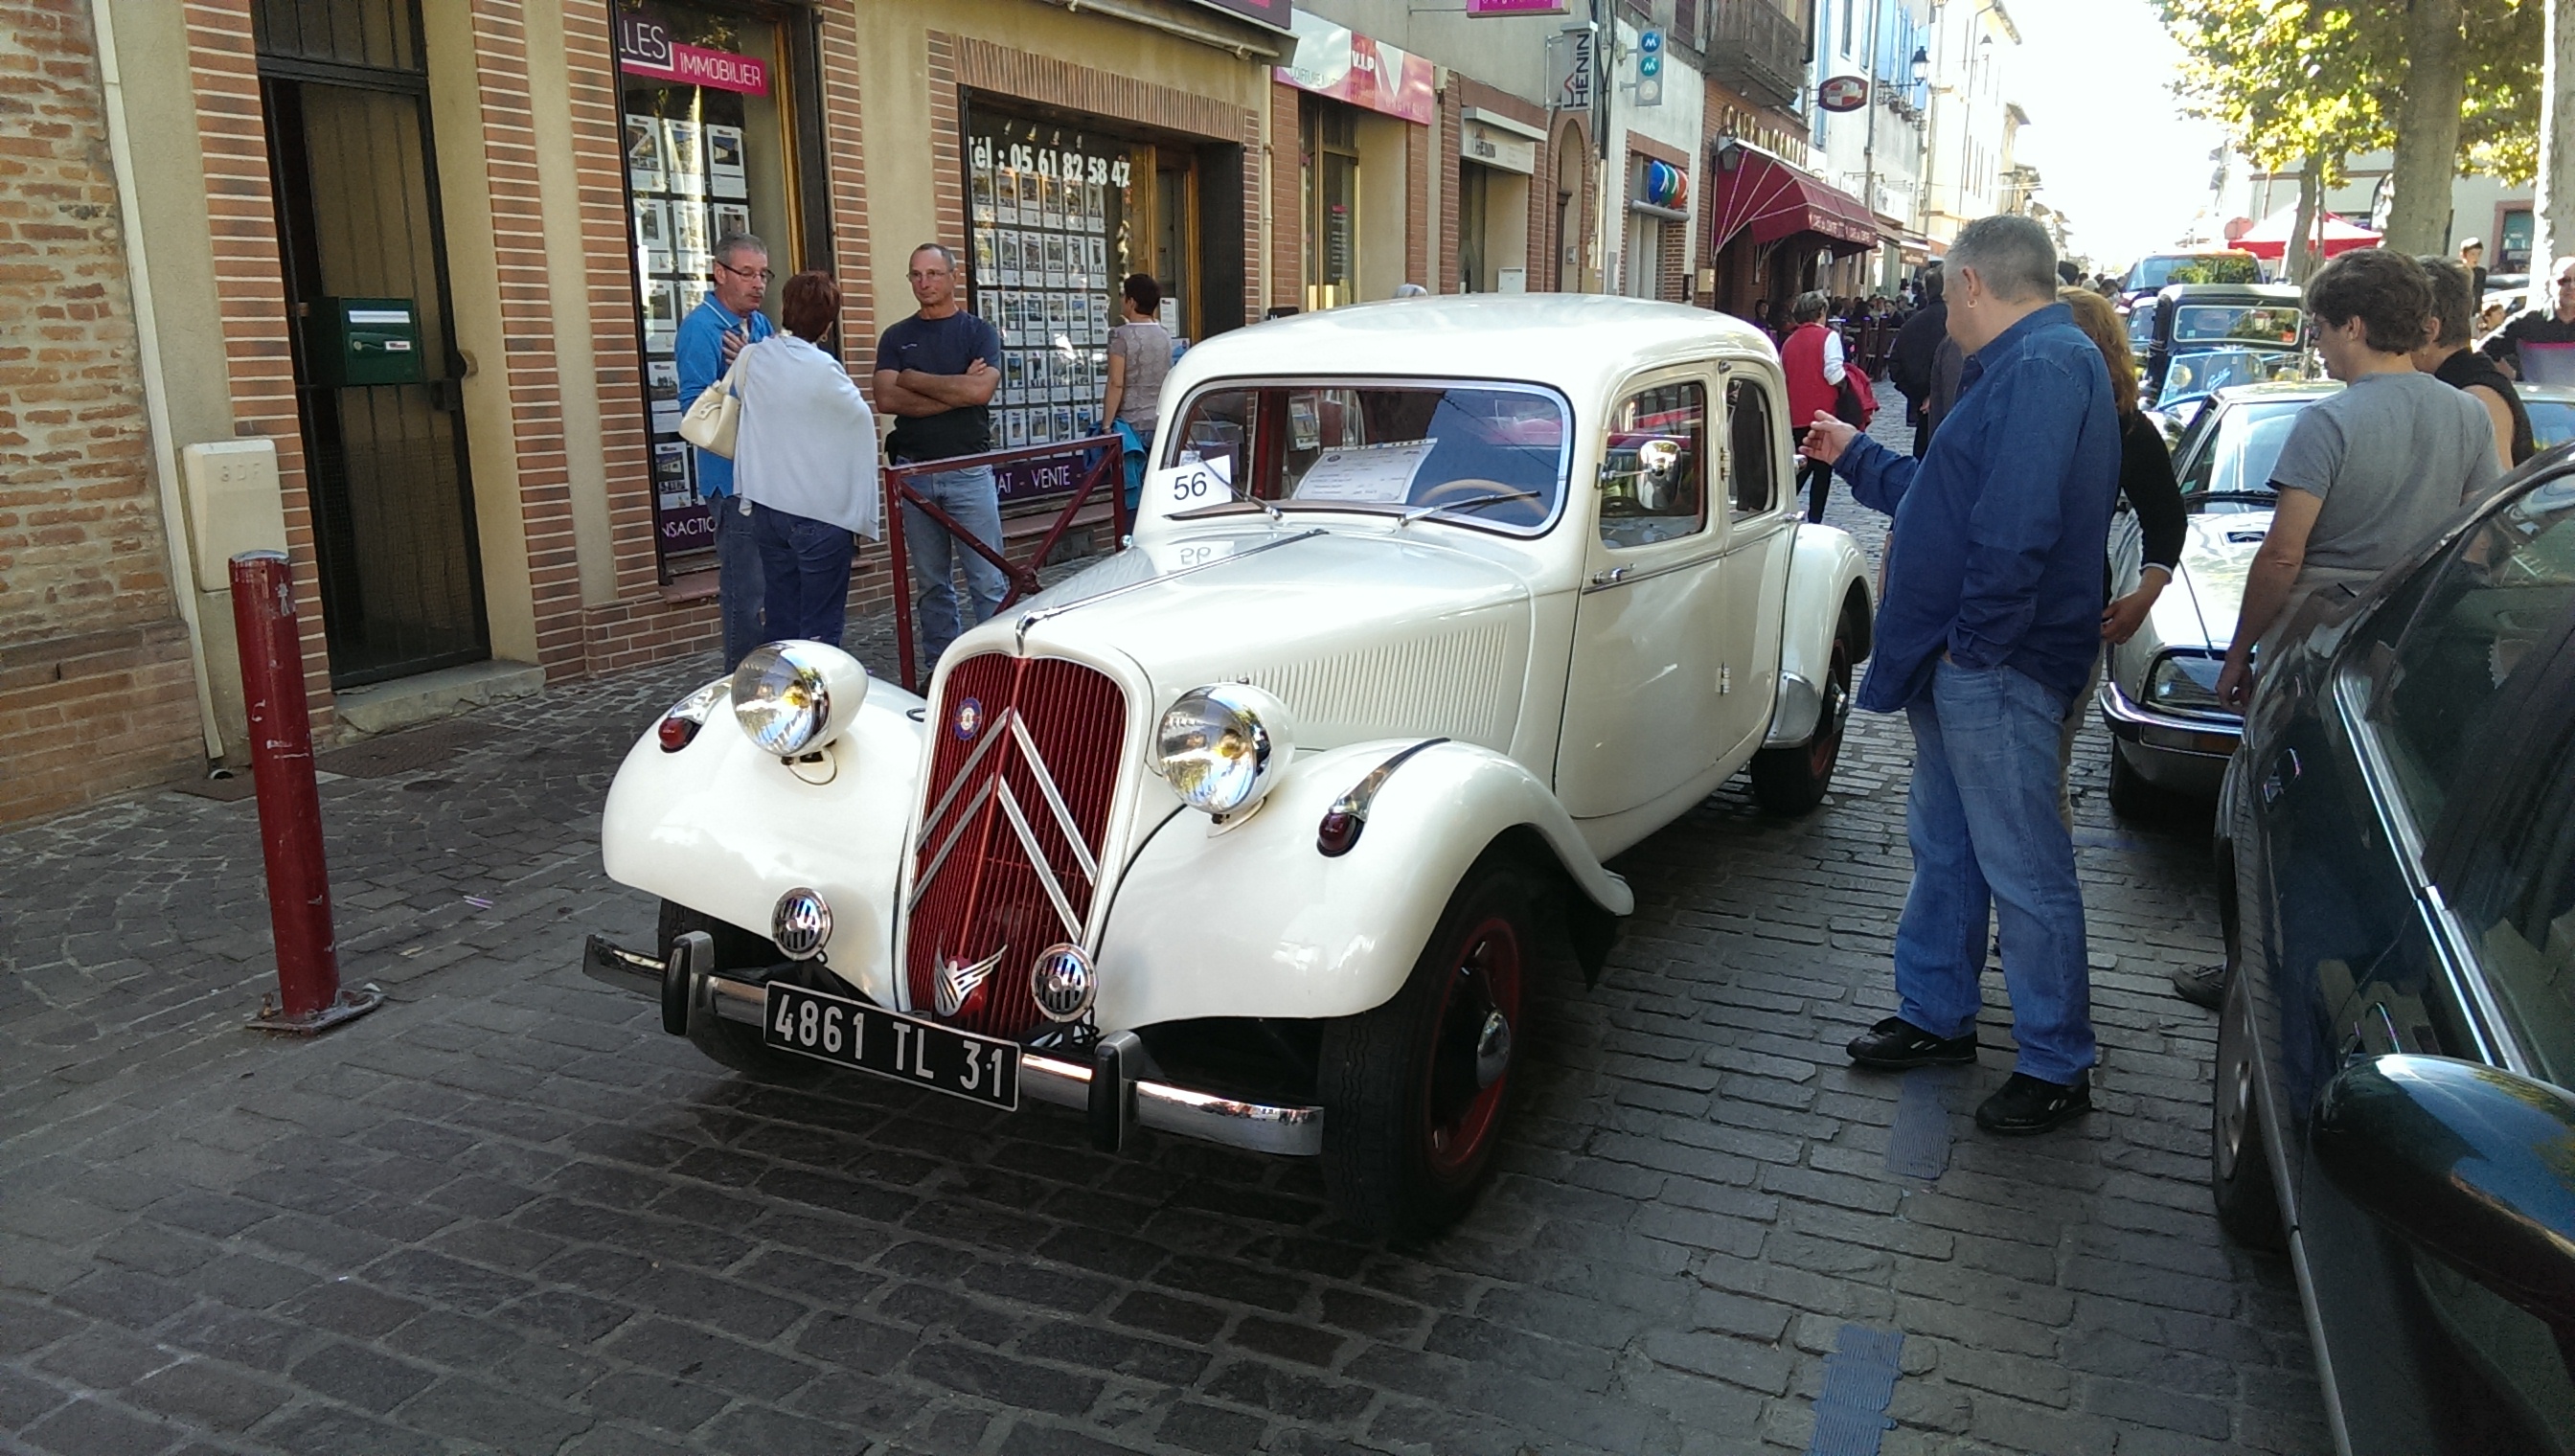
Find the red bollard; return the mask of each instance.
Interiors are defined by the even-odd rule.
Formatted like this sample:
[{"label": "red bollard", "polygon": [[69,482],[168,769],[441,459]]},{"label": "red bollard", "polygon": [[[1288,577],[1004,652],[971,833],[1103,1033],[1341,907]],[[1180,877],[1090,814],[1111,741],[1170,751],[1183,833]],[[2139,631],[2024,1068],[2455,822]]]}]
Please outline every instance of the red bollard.
[{"label": "red bollard", "polygon": [[343,993],[339,977],[298,625],[289,560],[282,552],[253,551],[230,558],[230,579],[252,749],[257,800],[282,1000],[263,997],[261,1012],[247,1024],[258,1029],[313,1033],[373,1010],[383,997],[371,992]]}]

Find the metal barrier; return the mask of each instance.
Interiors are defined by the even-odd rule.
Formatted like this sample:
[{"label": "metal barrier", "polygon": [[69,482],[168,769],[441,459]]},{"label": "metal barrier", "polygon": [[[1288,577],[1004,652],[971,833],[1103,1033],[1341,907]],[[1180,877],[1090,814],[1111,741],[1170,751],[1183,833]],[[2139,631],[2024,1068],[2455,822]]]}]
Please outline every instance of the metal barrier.
[{"label": "metal barrier", "polygon": [[[887,539],[891,552],[900,667],[905,690],[918,693],[923,685],[917,674],[915,628],[904,506],[917,507],[956,542],[992,563],[1010,582],[1002,609],[1041,589],[1039,571],[1105,480],[1109,484],[1115,539],[1123,541],[1130,528],[1125,486],[1125,448],[1123,438],[1113,434],[1089,439],[1069,448],[1062,443],[993,451],[970,456],[886,466]],[[913,488],[911,478],[1030,461],[1091,457],[1060,512],[1022,565],[1013,563],[999,544],[987,545]],[[959,594],[960,630],[970,627],[966,596]]]}]

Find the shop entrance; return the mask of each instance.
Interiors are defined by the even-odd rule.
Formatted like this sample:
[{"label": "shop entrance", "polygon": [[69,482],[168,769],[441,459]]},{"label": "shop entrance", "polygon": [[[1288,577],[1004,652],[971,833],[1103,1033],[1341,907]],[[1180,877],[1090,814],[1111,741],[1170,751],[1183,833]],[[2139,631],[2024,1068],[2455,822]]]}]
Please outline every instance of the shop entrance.
[{"label": "shop entrance", "polygon": [[489,657],[459,382],[430,129],[428,80],[417,0],[268,0],[253,10],[286,295],[293,326],[296,385],[332,682],[344,689]]}]

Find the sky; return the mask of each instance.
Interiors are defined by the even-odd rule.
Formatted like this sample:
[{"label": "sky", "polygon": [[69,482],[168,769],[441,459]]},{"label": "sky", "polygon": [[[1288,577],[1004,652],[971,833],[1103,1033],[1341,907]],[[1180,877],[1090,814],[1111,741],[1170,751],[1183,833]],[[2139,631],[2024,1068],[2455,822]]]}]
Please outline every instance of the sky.
[{"label": "sky", "polygon": [[[2039,200],[2067,216],[2070,248],[2103,272],[2122,269],[2139,255],[2172,246],[2211,203],[2212,149],[2224,141],[2217,127],[2185,117],[2172,89],[2182,57],[2147,0],[2008,0],[2008,11],[2023,40],[2003,84],[2031,119],[2018,138],[2018,160],[2040,169]],[[2241,172],[2230,176],[2230,197],[2241,197]]]}]

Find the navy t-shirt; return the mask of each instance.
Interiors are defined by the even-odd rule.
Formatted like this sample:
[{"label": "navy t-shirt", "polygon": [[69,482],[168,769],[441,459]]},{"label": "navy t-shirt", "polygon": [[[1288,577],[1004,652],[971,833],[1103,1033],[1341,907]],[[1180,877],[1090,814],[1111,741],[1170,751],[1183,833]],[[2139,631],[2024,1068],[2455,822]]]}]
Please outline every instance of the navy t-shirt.
[{"label": "navy t-shirt", "polygon": [[[913,370],[939,375],[964,375],[977,358],[998,371],[1004,364],[1001,337],[990,324],[963,310],[942,319],[905,318],[886,329],[879,339],[874,368],[878,372]],[[988,406],[953,408],[932,416],[898,419],[887,444],[891,454],[900,461],[929,461],[979,453],[990,449],[990,410]]]}]

